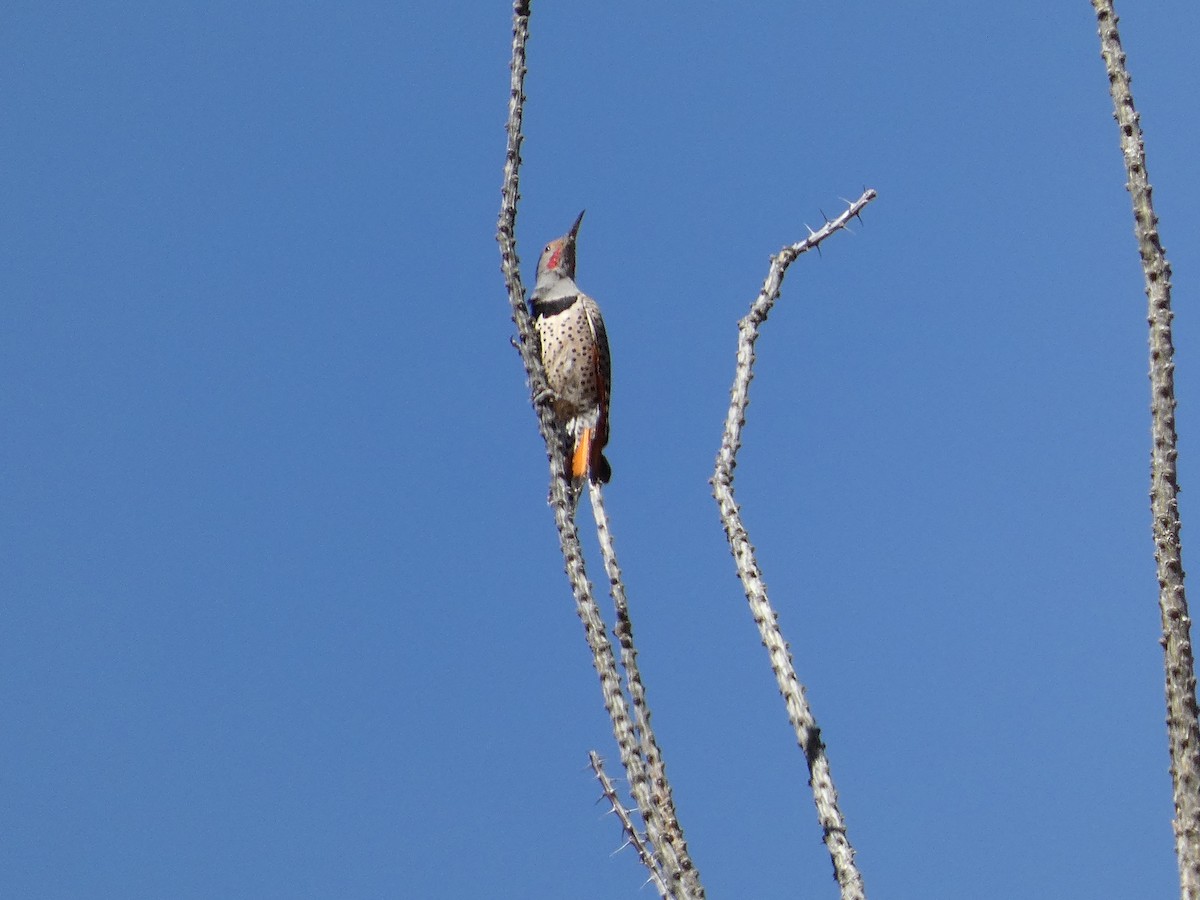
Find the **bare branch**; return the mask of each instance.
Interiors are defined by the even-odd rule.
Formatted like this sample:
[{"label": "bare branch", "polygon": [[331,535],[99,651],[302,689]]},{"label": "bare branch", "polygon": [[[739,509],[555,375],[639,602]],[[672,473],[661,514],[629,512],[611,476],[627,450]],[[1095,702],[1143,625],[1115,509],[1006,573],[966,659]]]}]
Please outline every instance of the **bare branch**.
[{"label": "bare branch", "polygon": [[1152,427],[1151,504],[1165,656],[1167,721],[1175,813],[1174,828],[1182,898],[1190,900],[1200,897],[1200,727],[1197,710],[1195,669],[1181,555],[1177,470],[1171,292],[1171,271],[1159,235],[1146,164],[1144,143],[1118,30],[1118,20],[1111,0],[1092,0],[1097,17],[1102,56],[1106,65],[1135,219],[1135,234],[1143,267],[1148,305]]},{"label": "bare branch", "polygon": [[621,803],[616,791],[604,770],[602,760],[595,751],[589,751],[589,763],[602,787],[603,793],[611,809],[620,821],[628,844],[633,846],[661,897],[665,900],[671,896],[663,876],[653,856],[647,848],[641,835],[634,826],[628,812]]},{"label": "bare branch", "polygon": [[781,290],[782,281],[790,264],[801,254],[816,247],[858,215],[876,196],[874,189],[868,189],[844,211],[802,242],[783,248],[772,260],[764,285],[746,316],[740,321],[736,369],[727,416],[712,483],[726,535],[754,619],[757,623],[799,744],[806,757],[817,812],[843,900],[865,900],[865,888],[854,862],[854,851],[848,839],[820,732],[808,705],[787,644],[778,625],[777,616],[768,599],[766,587],[733,493],[733,472],[741,442],[755,358],[754,347],[758,334]]},{"label": "bare branch", "polygon": [[697,871],[689,855],[685,838],[674,806],[672,790],[668,780],[662,755],[651,726],[651,715],[638,665],[631,620],[621,572],[617,560],[605,509],[601,487],[598,483],[590,482],[590,499],[616,616],[615,635],[621,647],[621,664],[625,674],[625,682],[632,704],[640,752],[646,764],[651,791],[651,801],[662,820],[665,840],[672,845],[678,855],[683,880],[689,895],[699,899],[705,896]]},{"label": "bare branch", "polygon": [[668,887],[679,900],[702,900],[703,894],[692,889],[694,878],[689,860],[686,873],[670,832],[650,793],[650,776],[639,750],[638,739],[620,683],[615,657],[587,575],[575,521],[575,497],[567,473],[563,450],[547,398],[546,379],[526,307],[515,238],[521,156],[524,86],[530,7],[528,0],[515,0],[509,111],[507,126],[507,145],[497,237],[501,255],[501,267],[519,339],[519,346],[550,465],[550,500],[566,571],[600,682],[604,703],[610,717],[621,760],[646,827],[647,838],[666,873]]}]

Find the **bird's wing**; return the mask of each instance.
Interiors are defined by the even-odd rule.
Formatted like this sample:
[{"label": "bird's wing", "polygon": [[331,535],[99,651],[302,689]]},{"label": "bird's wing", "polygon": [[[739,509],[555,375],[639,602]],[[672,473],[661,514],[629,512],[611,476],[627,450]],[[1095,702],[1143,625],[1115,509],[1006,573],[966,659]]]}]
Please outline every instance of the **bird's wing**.
[{"label": "bird's wing", "polygon": [[590,297],[586,297],[584,307],[587,323],[593,337],[595,350],[592,376],[596,382],[599,411],[596,433],[597,453],[608,444],[609,408],[611,392],[611,363],[609,346],[604,323],[597,304]]}]

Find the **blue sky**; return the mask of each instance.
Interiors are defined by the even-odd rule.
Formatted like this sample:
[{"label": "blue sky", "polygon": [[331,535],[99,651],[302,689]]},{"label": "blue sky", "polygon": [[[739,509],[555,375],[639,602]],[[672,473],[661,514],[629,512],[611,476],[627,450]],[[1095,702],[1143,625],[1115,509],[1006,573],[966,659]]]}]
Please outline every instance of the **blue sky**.
[{"label": "blue sky", "polygon": [[[0,290],[2,297],[0,656],[0,895],[15,897],[611,897],[652,895],[585,767],[589,748],[616,757],[545,504],[546,468],[512,335],[494,238],[504,146],[510,5],[449,3],[10,4],[0,35]],[[835,896],[803,769],[733,569],[708,487],[732,374],[736,329],[775,252],[870,185],[880,192],[861,225],[795,264],[763,337],[736,491],[825,740],[869,895],[894,898],[1161,897],[1176,891],[1149,512],[1145,305],[1111,106],[1089,3],[1012,2],[1003,17],[976,3],[534,4],[519,238],[527,282],[539,247],[584,209],[578,280],[604,307],[614,360],[612,483],[606,491],[658,732],[692,850],[711,897]],[[1200,223],[1194,2],[1120,6],[1165,244],[1174,268],[1182,486],[1197,482]]]}]

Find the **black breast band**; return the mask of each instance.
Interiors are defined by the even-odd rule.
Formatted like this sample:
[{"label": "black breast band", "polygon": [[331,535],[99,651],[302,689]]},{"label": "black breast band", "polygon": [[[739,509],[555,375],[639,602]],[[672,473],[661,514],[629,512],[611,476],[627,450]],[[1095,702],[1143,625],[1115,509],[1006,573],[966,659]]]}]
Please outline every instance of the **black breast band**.
[{"label": "black breast band", "polygon": [[535,300],[533,305],[534,315],[542,317],[556,315],[563,312],[571,307],[578,299],[577,295],[572,295],[558,300],[548,301]]}]

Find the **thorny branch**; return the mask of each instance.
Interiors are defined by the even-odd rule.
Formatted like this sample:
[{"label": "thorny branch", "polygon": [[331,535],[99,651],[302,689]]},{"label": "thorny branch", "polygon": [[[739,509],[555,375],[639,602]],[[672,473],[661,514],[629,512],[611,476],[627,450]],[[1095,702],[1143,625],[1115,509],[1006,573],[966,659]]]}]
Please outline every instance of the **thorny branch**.
[{"label": "thorny branch", "polygon": [[744,426],[755,359],[754,347],[761,327],[779,295],[786,270],[795,259],[847,225],[877,196],[870,188],[837,217],[799,243],[784,248],[773,258],[761,291],[745,317],[739,323],[737,359],[730,403],[712,483],[726,535],[754,620],[758,626],[787,709],[788,716],[807,761],[816,808],[843,900],[865,900],[865,888],[855,863],[819,729],[809,707],[786,642],[783,637],[743,521],[733,493],[733,472]]},{"label": "thorny branch", "polygon": [[618,794],[604,770],[602,760],[594,750],[589,755],[589,764],[602,787],[603,795],[610,807],[621,823],[627,844],[633,847],[643,865],[649,873],[649,878],[655,885],[661,897],[666,898],[670,896],[665,880],[653,856],[647,848],[642,836],[635,827],[627,809],[621,804]]},{"label": "thorny branch", "polygon": [[[501,266],[519,339],[516,346],[522,357],[542,437],[546,445],[551,471],[550,501],[566,570],[600,681],[604,701],[633,797],[645,824],[646,837],[664,874],[668,896],[680,900],[703,900],[704,892],[681,838],[674,813],[665,816],[660,797],[671,796],[660,765],[651,775],[640,747],[649,733],[647,716],[641,729],[635,728],[622,687],[613,650],[587,575],[574,516],[575,504],[552,411],[545,399],[546,376],[536,349],[516,253],[515,228],[519,191],[525,75],[530,7],[528,0],[515,0],[507,142],[497,238],[501,255]],[[656,798],[651,785],[661,781],[663,788]]]},{"label": "thorny branch", "polygon": [[697,871],[689,855],[683,831],[677,816],[662,754],[651,727],[651,715],[637,661],[637,653],[633,638],[633,630],[621,572],[619,567],[603,501],[601,485],[590,481],[590,499],[616,616],[614,635],[621,646],[621,662],[625,677],[625,684],[631,699],[641,755],[646,764],[651,790],[651,798],[664,823],[664,836],[678,854],[684,882],[689,895],[699,898],[705,897]]},{"label": "thorny branch", "polygon": [[1177,457],[1170,268],[1160,239],[1147,170],[1144,143],[1118,30],[1118,20],[1111,0],[1092,0],[1097,17],[1102,56],[1106,65],[1135,219],[1135,233],[1143,268],[1148,306],[1152,431],[1151,480],[1150,494],[1165,658],[1168,739],[1175,811],[1174,832],[1183,899],[1200,899],[1200,724],[1198,720],[1195,668],[1181,554],[1176,461]]}]

